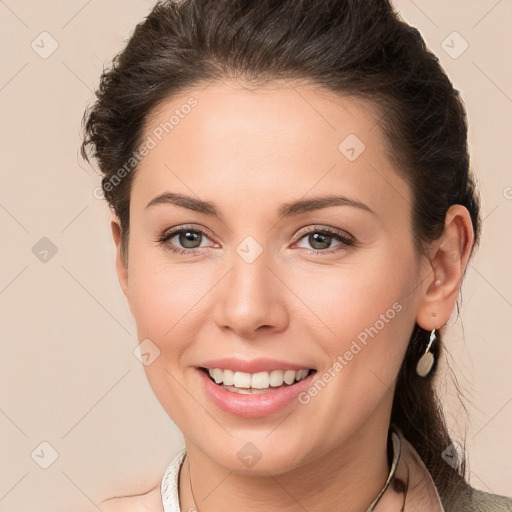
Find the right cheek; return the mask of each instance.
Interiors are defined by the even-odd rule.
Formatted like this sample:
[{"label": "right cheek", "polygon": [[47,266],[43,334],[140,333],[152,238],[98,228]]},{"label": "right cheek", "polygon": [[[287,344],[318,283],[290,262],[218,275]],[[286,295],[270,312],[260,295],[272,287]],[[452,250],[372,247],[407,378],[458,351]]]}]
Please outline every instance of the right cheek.
[{"label": "right cheek", "polygon": [[133,315],[139,332],[139,336],[152,339],[156,344],[160,344],[171,336],[173,328],[180,318],[180,304],[176,304],[176,294],[169,294],[169,290],[164,291],[155,286],[148,285],[141,290],[134,291],[133,298]]},{"label": "right cheek", "polygon": [[151,283],[147,282],[143,287],[131,287],[130,293],[132,312],[138,328],[141,331],[148,337],[152,337],[150,335],[161,331],[159,324],[162,317],[161,311],[162,307],[159,295],[158,290],[152,290]]}]

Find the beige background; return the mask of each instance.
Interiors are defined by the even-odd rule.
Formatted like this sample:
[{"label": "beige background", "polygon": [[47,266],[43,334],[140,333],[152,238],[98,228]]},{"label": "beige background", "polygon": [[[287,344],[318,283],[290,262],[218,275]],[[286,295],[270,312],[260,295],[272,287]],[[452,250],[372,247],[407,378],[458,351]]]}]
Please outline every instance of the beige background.
[{"label": "beige background", "polygon": [[[139,478],[158,479],[182,443],[181,434],[162,410],[147,383],[142,366],[132,352],[137,343],[135,327],[118,284],[106,204],[92,196],[101,179],[78,156],[81,115],[91,99],[101,71],[153,4],[151,0],[46,0],[0,0],[3,58],[0,80],[0,99],[2,122],[0,213],[3,246],[0,279],[0,304],[2,311],[0,358],[0,512],[95,510],[98,494],[119,482]],[[470,142],[473,164],[481,180],[484,224],[482,246],[469,269],[463,291],[462,320],[455,320],[447,340],[452,354],[450,361],[463,392],[470,398],[467,443],[473,486],[489,491],[512,496],[512,390],[510,372],[512,345],[509,320],[512,316],[511,227],[512,219],[511,127],[512,121],[512,91],[510,63],[512,4],[509,0],[401,0],[395,4],[408,22],[418,27],[464,97],[470,122]],[[451,404],[446,413],[454,430],[464,425],[450,379],[439,386]],[[59,456],[47,470],[38,465],[50,462],[52,449],[41,443],[47,441]],[[44,236],[50,240],[58,252],[45,255]],[[45,31],[59,44],[54,53],[43,59],[40,53],[51,50],[52,41]],[[463,48],[463,39],[470,45],[459,57],[452,57]]]}]

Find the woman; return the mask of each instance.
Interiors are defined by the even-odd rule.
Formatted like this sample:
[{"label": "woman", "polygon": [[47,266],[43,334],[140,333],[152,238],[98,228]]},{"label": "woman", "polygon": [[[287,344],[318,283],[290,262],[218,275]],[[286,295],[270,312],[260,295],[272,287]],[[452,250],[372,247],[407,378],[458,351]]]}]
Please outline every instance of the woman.
[{"label": "woman", "polygon": [[102,510],[226,511],[235,510],[447,511],[512,510],[512,499],[473,490],[466,480],[463,448],[449,436],[433,387],[444,328],[456,304],[464,273],[480,235],[479,202],[469,164],[466,117],[462,100],[417,31],[402,21],[387,0],[185,0],[157,4],[101,79],[96,103],[85,113],[83,155],[96,158],[103,173],[102,189],[113,212],[112,231],[117,250],[116,265],[120,283],[136,322],[146,376],[163,407],[183,433],[186,447],[173,458],[162,480],[130,497],[113,497],[102,502]]}]

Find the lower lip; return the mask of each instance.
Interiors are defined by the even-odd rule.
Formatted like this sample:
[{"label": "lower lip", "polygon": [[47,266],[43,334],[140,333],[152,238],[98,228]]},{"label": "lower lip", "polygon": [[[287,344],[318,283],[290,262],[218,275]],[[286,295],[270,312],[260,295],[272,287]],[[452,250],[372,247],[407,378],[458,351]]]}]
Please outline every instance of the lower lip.
[{"label": "lower lip", "polygon": [[313,377],[315,373],[310,374],[304,379],[292,385],[277,388],[266,393],[254,394],[244,394],[228,391],[213,382],[203,370],[197,369],[200,378],[206,392],[210,398],[219,408],[225,412],[236,416],[250,418],[255,418],[267,416],[279,412],[295,400],[298,404],[298,395],[310,386]]}]

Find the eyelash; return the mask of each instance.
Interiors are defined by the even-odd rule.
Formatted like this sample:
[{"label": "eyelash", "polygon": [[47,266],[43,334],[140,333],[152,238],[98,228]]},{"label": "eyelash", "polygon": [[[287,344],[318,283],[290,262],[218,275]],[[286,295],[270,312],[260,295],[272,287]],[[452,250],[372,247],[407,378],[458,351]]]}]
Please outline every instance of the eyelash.
[{"label": "eyelash", "polygon": [[[297,238],[297,242],[307,237],[308,235],[316,233],[329,236],[342,243],[334,248],[324,250],[320,249],[306,249],[307,254],[317,255],[326,254],[331,254],[339,251],[345,249],[353,248],[356,244],[354,239],[350,234],[343,235],[337,230],[330,228],[315,226],[308,231],[302,232],[300,236]],[[156,242],[163,246],[168,250],[174,253],[180,254],[191,255],[198,251],[201,248],[187,249],[180,248],[168,243],[174,236],[187,232],[200,233],[208,238],[208,234],[205,230],[190,226],[182,226],[168,232],[164,232],[157,238]]]}]

